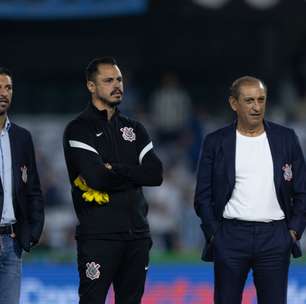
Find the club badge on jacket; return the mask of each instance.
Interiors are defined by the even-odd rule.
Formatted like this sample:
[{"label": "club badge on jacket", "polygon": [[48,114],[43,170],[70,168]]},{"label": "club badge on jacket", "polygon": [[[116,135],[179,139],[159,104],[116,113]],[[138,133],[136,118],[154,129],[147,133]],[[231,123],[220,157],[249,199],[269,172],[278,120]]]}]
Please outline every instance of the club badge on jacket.
[{"label": "club badge on jacket", "polygon": [[124,128],[120,128],[121,133],[122,131],[122,136],[124,140],[132,142],[136,140],[136,134],[134,132],[133,128],[125,127]]},{"label": "club badge on jacket", "polygon": [[283,176],[286,182],[287,181],[291,181],[293,177],[292,169],[292,165],[285,164],[282,168],[283,172],[284,170]]},{"label": "club badge on jacket", "polygon": [[27,183],[28,178],[27,167],[24,165],[20,168],[22,173],[21,177],[23,182],[26,183]]}]

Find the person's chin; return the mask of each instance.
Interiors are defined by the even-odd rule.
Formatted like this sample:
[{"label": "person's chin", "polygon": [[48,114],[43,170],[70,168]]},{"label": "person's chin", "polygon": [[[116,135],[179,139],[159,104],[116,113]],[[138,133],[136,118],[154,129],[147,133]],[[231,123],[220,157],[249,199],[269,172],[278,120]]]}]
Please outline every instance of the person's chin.
[{"label": "person's chin", "polygon": [[109,106],[113,108],[117,107],[119,104],[120,106],[121,100],[115,100],[117,101],[112,101],[108,103]]},{"label": "person's chin", "polygon": [[0,106],[0,116],[6,114],[9,107],[7,106]]},{"label": "person's chin", "polygon": [[262,123],[263,121],[263,117],[261,116],[251,116],[249,120],[251,123]]}]

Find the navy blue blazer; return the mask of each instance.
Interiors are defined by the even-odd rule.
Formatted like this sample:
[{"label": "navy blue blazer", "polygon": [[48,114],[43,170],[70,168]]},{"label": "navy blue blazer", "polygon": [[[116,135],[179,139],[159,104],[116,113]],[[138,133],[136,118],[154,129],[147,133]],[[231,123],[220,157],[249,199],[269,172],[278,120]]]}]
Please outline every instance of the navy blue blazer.
[{"label": "navy blue blazer", "polygon": [[[235,161],[236,139],[236,122],[231,125],[218,130],[206,136],[203,142],[202,148],[199,160],[197,180],[194,205],[197,214],[201,219],[202,223],[201,226],[206,240],[206,244],[203,251],[202,259],[209,261],[213,260],[213,251],[210,241],[217,231],[221,222],[224,209],[232,194],[235,183]],[[293,130],[264,120],[264,124],[273,160],[274,174],[274,182],[278,201],[285,215],[288,226],[288,229],[294,229],[300,238],[306,226],[306,169],[303,154],[297,136]],[[295,258],[301,256],[301,252],[298,240],[292,247],[292,253]],[[285,178],[286,171],[283,168],[286,164],[292,168],[292,179]],[[259,163],[258,166],[264,166],[264,164]]]},{"label": "navy blue blazer", "polygon": [[[13,201],[14,210],[17,222],[14,226],[14,228],[17,240],[24,250],[29,251],[32,244],[38,243],[43,227],[44,221],[44,210],[42,194],[40,186],[40,183],[37,171],[33,144],[31,134],[25,129],[20,127],[13,123],[10,124],[9,135],[12,161]],[[0,215],[2,214],[3,206],[3,191],[2,184],[0,181]]]}]

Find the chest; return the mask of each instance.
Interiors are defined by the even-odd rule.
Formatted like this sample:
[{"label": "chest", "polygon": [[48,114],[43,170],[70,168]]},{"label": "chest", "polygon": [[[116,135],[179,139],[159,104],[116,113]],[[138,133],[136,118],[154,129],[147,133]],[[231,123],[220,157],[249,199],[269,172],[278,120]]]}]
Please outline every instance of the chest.
[{"label": "chest", "polygon": [[104,162],[119,163],[128,163],[133,164],[137,163],[138,157],[138,140],[135,127],[133,125],[120,122],[114,122],[110,123],[104,123],[96,124],[94,128],[95,148],[103,158]]},{"label": "chest", "polygon": [[256,174],[256,176],[260,176],[265,171],[270,174],[274,173],[273,172],[273,162],[270,147],[268,141],[265,139],[261,140],[251,140],[243,141],[237,140],[236,145],[236,152],[235,161],[236,175],[242,175],[246,176]]},{"label": "chest", "polygon": [[7,133],[5,134],[1,134],[0,137],[0,174],[2,182],[6,177],[9,177],[10,179],[11,173],[11,165],[12,167],[11,153],[10,142],[8,134]]}]

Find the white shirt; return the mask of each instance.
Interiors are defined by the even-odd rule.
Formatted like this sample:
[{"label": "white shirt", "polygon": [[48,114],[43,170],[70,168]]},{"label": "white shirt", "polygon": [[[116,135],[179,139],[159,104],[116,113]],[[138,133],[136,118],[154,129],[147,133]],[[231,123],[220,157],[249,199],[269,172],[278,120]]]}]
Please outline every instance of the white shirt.
[{"label": "white shirt", "polygon": [[257,137],[242,136],[237,130],[236,143],[236,157],[235,159],[236,173],[234,190],[230,199],[226,205],[223,213],[223,217],[233,219],[233,218],[248,221],[253,221],[266,222],[283,219],[285,216],[278,202],[274,182],[273,163],[269,143],[265,132]]},{"label": "white shirt", "polygon": [[12,163],[11,156],[10,141],[8,131],[10,127],[10,123],[7,117],[5,125],[3,129],[0,133],[0,176],[3,190],[4,194],[3,207],[1,218],[0,225],[3,225],[16,222],[13,205],[12,188]]}]

